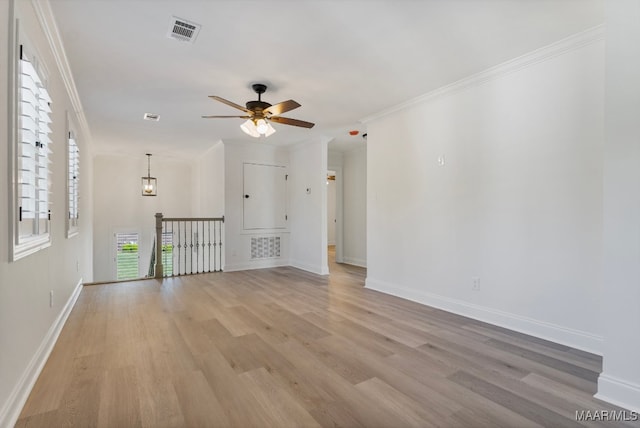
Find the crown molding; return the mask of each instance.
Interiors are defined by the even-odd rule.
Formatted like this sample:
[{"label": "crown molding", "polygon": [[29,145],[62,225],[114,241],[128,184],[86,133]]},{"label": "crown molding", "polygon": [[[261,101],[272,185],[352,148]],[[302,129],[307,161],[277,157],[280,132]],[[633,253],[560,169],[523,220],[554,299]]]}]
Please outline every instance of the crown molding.
[{"label": "crown molding", "polygon": [[361,119],[360,123],[367,123],[419,104],[431,101],[437,98],[494,80],[506,75],[556,57],[604,39],[605,35],[605,26],[602,24],[558,41],[475,74],[434,90],[425,94]]},{"label": "crown molding", "polygon": [[87,143],[91,144],[91,132],[86,118],[69,63],[64,46],[49,0],[32,0],[31,2],[41,27],[46,38],[67,92],[78,123],[86,140]]}]

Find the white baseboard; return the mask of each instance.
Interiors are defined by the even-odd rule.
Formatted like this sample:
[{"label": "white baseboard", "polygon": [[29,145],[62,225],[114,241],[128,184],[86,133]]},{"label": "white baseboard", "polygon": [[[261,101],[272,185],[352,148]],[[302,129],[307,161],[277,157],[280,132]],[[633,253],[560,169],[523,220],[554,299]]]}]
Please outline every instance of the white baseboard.
[{"label": "white baseboard", "polygon": [[269,268],[276,267],[289,266],[288,260],[276,259],[272,259],[270,260],[262,260],[251,262],[247,262],[232,264],[226,264],[222,267],[224,272],[231,272],[248,270]]},{"label": "white baseboard", "polygon": [[16,423],[22,409],[55,344],[70,313],[76,302],[82,288],[82,280],[81,278],[59,315],[52,324],[37,350],[13,390],[7,401],[0,412],[0,427],[13,427]]},{"label": "white baseboard", "polygon": [[367,278],[365,287],[371,289],[427,305],[433,307],[519,332],[596,354],[602,356],[603,348],[603,337],[589,333],[534,319],[459,300],[422,291],[405,288],[379,280]]},{"label": "white baseboard", "polygon": [[366,260],[360,259],[359,258],[343,257],[342,262],[347,264],[354,265],[360,267],[366,268],[367,267],[366,262]]},{"label": "white baseboard", "polygon": [[593,397],[635,412],[640,413],[640,385],[621,380],[603,373],[598,377],[598,393]]},{"label": "white baseboard", "polygon": [[328,265],[323,266],[319,265],[314,265],[299,261],[295,260],[290,260],[290,266],[303,270],[319,275],[329,275]]}]

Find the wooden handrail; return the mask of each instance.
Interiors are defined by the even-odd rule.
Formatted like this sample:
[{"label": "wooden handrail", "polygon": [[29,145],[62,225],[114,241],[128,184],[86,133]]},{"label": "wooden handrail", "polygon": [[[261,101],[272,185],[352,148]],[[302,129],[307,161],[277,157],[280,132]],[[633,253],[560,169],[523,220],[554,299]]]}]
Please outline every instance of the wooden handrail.
[{"label": "wooden handrail", "polygon": [[[166,218],[162,217],[162,221],[220,221],[224,222],[224,216],[220,217],[204,218],[197,217],[177,218],[179,217],[171,218]],[[156,216],[158,215],[157,213]]]}]

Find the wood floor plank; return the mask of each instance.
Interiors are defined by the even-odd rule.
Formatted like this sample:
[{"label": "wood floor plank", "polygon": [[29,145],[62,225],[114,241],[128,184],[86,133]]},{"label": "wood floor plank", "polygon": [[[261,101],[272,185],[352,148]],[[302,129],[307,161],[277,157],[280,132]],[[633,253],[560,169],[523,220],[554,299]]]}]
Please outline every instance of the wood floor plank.
[{"label": "wood floor plank", "polygon": [[65,373],[71,380],[64,392],[60,405],[48,424],[41,425],[42,427],[57,426],[65,427],[74,426],[97,426],[99,411],[101,403],[100,385],[103,375],[102,355],[97,354],[87,356],[81,356],[74,358],[71,370]]},{"label": "wood floor plank", "polygon": [[236,373],[228,363],[224,356],[216,349],[207,354],[199,356],[199,364],[203,373],[209,385],[223,409],[230,426],[235,427],[259,428],[264,426],[263,416],[255,398],[247,393],[243,384],[239,380]]},{"label": "wood floor plank", "polygon": [[598,377],[599,373],[585,368],[579,365],[567,362],[567,361],[556,358],[522,347],[503,341],[495,339],[491,339],[487,343],[494,347],[514,354],[522,357],[573,375],[592,382],[596,382]]},{"label": "wood floor plank", "polygon": [[492,338],[536,352],[542,353],[548,356],[572,363],[589,370],[596,371],[600,369],[602,362],[602,358],[561,345],[555,344],[551,342],[531,337],[527,335],[517,336],[512,335],[481,326],[473,325],[475,326],[465,326],[464,330],[469,331],[473,331],[488,339]]},{"label": "wood floor plank", "polygon": [[375,375],[365,367],[358,361],[356,361],[348,355],[348,350],[340,349],[340,345],[336,344],[334,336],[330,336],[325,338],[314,341],[306,341],[302,343],[309,351],[322,361],[327,368],[337,373],[352,384],[356,384],[371,378]]},{"label": "wood floor plank", "polygon": [[244,306],[238,306],[229,309],[236,316],[242,319],[247,326],[265,340],[272,344],[277,343],[281,343],[289,339],[289,335],[286,333],[265,322]]},{"label": "wood floor plank", "polygon": [[364,396],[370,400],[372,406],[380,407],[395,417],[399,426],[418,427],[423,427],[436,426],[441,419],[435,418],[433,414],[429,414],[427,410],[411,399],[379,379],[374,377],[355,386],[357,389],[363,392]]},{"label": "wood floor plank", "polygon": [[141,425],[144,427],[180,427],[185,425],[186,423],[172,380],[171,376],[164,377],[140,368],[136,371],[137,381],[137,395],[139,399]]},{"label": "wood floor plank", "polygon": [[339,402],[332,402],[324,405],[320,405],[309,411],[312,416],[321,426],[326,427],[365,428],[367,426],[357,420],[350,407],[343,403]]},{"label": "wood floor plank", "polygon": [[255,398],[262,411],[265,426],[290,427],[320,427],[318,423],[295,399],[287,394],[264,368],[242,373],[239,377],[246,386],[247,391]]},{"label": "wood floor plank", "polygon": [[230,338],[224,341],[217,341],[215,345],[225,357],[230,365],[237,373],[241,373],[259,368],[264,368],[268,371],[279,368],[290,369],[291,365],[278,350],[267,343],[259,336],[254,333],[248,335]]},{"label": "wood floor plank", "polygon": [[[315,405],[319,409],[336,402],[340,402],[343,398],[354,393],[353,384],[337,372],[329,369],[323,360],[298,341],[293,340],[281,343],[280,348],[287,359],[295,366],[294,374],[278,371],[271,374],[285,386],[289,389],[292,395],[299,395],[302,405],[309,410]],[[310,385],[292,385],[292,380],[299,383],[306,382]]]},{"label": "wood floor plank", "polygon": [[[185,426],[192,427],[224,427],[229,426],[229,421],[226,416],[225,412],[211,388],[204,375],[201,371],[192,371],[184,374],[178,378],[174,378],[174,386],[178,400],[180,404],[181,412],[185,420]],[[128,426],[126,425],[112,425],[115,426]]]},{"label": "wood floor plank", "polygon": [[392,339],[364,327],[347,319],[337,320],[333,320],[332,317],[326,317],[320,316],[316,313],[306,313],[301,315],[305,319],[336,335],[343,336],[355,341],[360,346],[377,355],[384,357],[393,355],[395,350],[402,348],[406,348],[406,345],[401,344]]},{"label": "wood floor plank", "polygon": [[128,365],[127,367],[119,368],[106,371],[101,382],[100,393],[100,404],[98,414],[98,427],[129,427],[133,428],[142,426],[139,401],[137,376],[134,367]]},{"label": "wood floor plank", "polygon": [[579,427],[580,423],[564,417],[542,406],[537,405],[531,401],[521,397],[506,390],[483,380],[461,370],[448,377],[452,381],[464,386],[474,392],[497,403],[509,403],[509,408],[522,416],[543,426],[566,427]]},{"label": "wood floor plank", "polygon": [[55,410],[51,410],[53,411],[44,412],[22,417],[18,420],[14,428],[30,428],[34,427],[55,426],[58,414]]}]

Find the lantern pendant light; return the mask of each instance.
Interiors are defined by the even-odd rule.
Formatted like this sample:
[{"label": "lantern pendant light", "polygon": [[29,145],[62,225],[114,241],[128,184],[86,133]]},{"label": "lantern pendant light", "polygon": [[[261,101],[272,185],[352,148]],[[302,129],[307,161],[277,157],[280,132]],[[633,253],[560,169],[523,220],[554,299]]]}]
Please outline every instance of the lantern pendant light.
[{"label": "lantern pendant light", "polygon": [[146,155],[148,158],[148,172],[146,177],[142,177],[142,196],[157,196],[157,180],[155,177],[151,177],[150,172],[150,160],[151,154],[147,153]]}]

